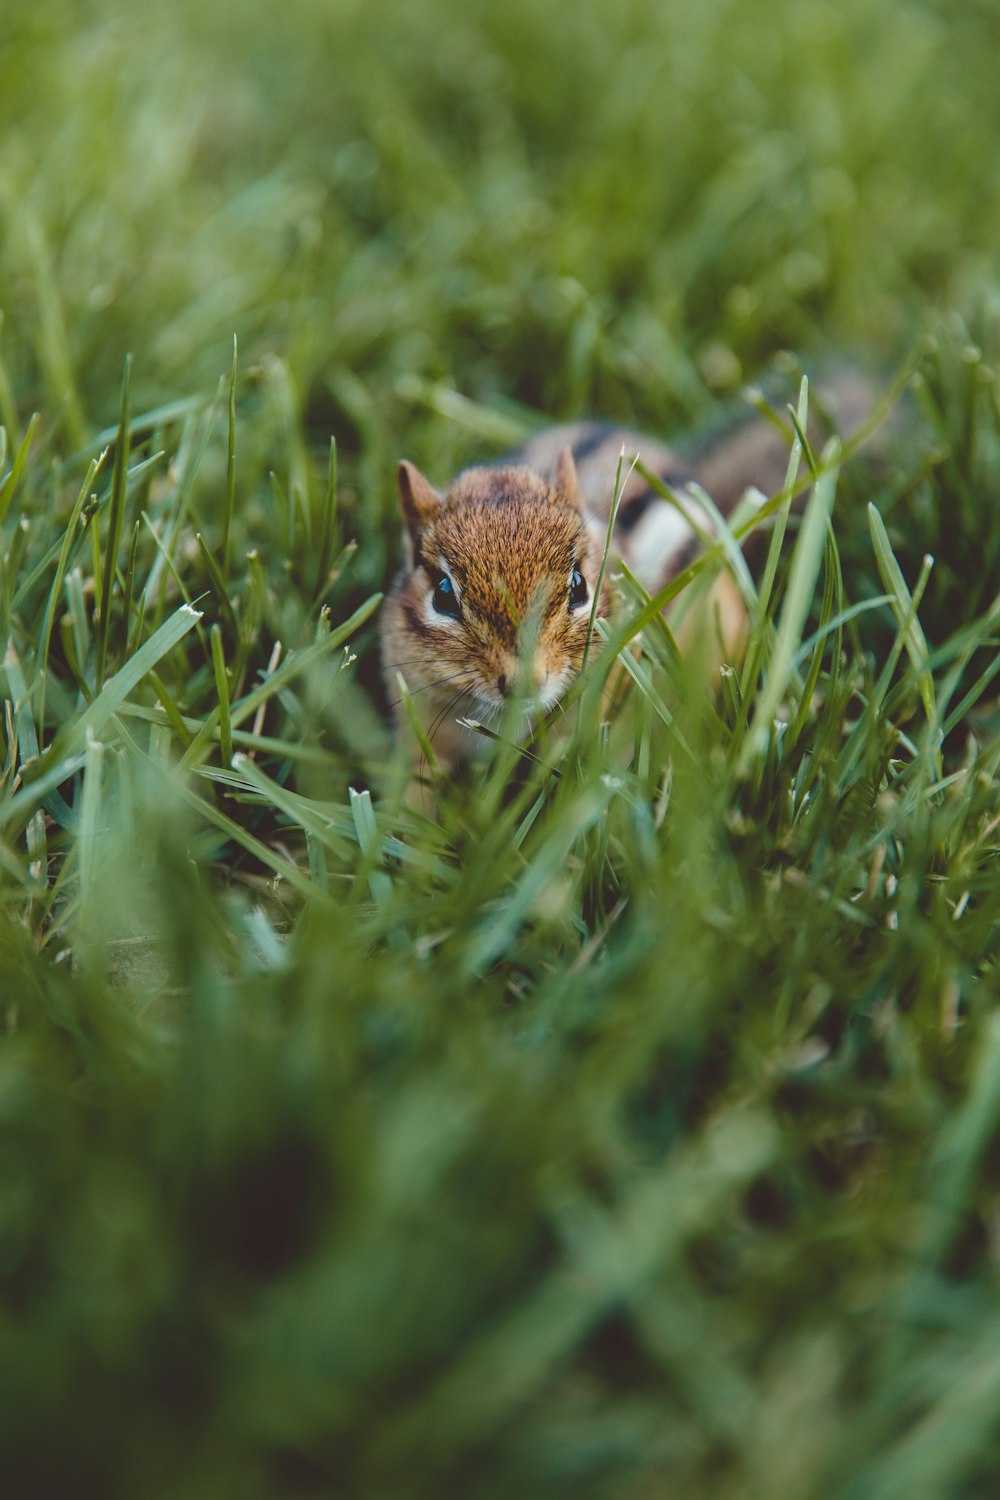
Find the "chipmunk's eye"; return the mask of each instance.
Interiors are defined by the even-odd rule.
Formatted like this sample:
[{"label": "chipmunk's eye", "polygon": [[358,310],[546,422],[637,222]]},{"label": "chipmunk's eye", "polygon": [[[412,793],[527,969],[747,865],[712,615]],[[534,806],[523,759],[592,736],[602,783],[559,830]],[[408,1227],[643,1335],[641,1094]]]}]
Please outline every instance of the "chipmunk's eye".
[{"label": "chipmunk's eye", "polygon": [[568,609],[572,611],[587,603],[588,597],[588,590],[586,582],[578,567],[574,567],[571,574],[568,595]]},{"label": "chipmunk's eye", "polygon": [[459,619],[461,612],[459,604],[452,581],[446,573],[441,573],[436,580],[433,595],[433,607],[437,613]]}]

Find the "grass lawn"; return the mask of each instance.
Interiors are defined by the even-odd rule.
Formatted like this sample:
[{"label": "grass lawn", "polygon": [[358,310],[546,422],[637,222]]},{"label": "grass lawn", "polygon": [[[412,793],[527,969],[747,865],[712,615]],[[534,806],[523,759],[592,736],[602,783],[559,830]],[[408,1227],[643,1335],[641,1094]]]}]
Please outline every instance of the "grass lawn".
[{"label": "grass lawn", "polygon": [[[7,1496],[115,1500],[551,1500],[986,1500],[1000,1493],[1000,273],[1000,105],[996,0],[698,0],[407,0],[6,1],[0,51],[0,1459]],[[658,611],[624,581],[608,642],[530,758],[503,741],[437,796],[433,818],[409,811],[377,660],[378,605],[401,555],[393,469],[405,455],[439,483],[550,420],[597,415],[697,445],[737,422],[757,390],[788,425],[791,483],[756,527],[748,652],[711,692],[696,661],[679,662]],[[787,416],[847,360],[870,373],[885,422],[857,451],[802,451]],[[613,715],[600,690],[619,653],[626,666]]]}]

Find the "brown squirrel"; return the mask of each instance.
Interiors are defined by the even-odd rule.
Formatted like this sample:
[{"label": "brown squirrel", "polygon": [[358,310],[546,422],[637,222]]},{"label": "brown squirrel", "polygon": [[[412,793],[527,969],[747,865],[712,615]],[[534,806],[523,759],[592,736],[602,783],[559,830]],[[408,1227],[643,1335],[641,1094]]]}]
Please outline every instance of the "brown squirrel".
[{"label": "brown squirrel", "polygon": [[[481,738],[458,721],[496,719],[514,692],[544,711],[554,706],[581,668],[622,451],[627,457],[611,545],[641,584],[654,593],[693,560],[713,522],[689,485],[699,484],[725,516],[750,486],[772,495],[783,485],[790,445],[771,425],[758,418],[687,460],[656,440],[610,424],[587,422],[545,429],[498,463],[466,469],[442,495],[411,462],[398,464],[398,491],[407,534],[407,554],[382,613],[383,670],[390,698],[398,700],[397,673],[419,706],[435,754],[444,770],[453,768],[473,751]],[[745,617],[739,593],[727,572],[719,573],[713,593],[715,623],[724,651],[735,651]],[[841,427],[857,425],[870,406],[870,391],[860,377],[847,377],[824,393],[824,407]],[[635,455],[682,500],[684,513],[655,492],[628,460]],[[613,602],[605,580],[595,613],[606,617]]]}]

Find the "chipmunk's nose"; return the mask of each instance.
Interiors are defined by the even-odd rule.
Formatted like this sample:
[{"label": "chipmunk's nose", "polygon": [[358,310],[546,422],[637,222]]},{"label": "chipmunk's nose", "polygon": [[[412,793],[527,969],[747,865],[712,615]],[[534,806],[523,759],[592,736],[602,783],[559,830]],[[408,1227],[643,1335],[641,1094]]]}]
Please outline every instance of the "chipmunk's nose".
[{"label": "chipmunk's nose", "polygon": [[[549,675],[548,669],[540,657],[536,657],[532,664],[530,676],[530,687],[535,692],[541,692],[546,686]],[[501,697],[507,697],[518,679],[518,662],[511,662],[506,672],[501,672],[496,679],[497,689]],[[529,683],[522,678],[522,689],[528,689]]]}]

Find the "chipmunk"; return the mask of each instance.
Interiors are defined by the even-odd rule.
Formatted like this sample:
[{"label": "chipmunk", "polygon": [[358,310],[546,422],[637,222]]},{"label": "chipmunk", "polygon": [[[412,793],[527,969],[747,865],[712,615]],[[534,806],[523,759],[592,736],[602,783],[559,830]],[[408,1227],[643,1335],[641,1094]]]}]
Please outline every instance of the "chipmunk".
[{"label": "chipmunk", "polygon": [[[693,561],[713,523],[690,485],[697,482],[725,516],[750,486],[772,495],[784,484],[789,444],[768,423],[755,419],[687,461],[655,439],[609,424],[585,422],[546,429],[497,463],[468,468],[442,494],[407,460],[398,465],[398,492],[406,533],[406,558],[382,611],[383,670],[390,698],[398,699],[397,672],[419,705],[438,763],[450,771],[471,754],[482,738],[458,722],[463,718],[496,719],[515,692],[544,711],[556,704],[581,668],[622,451],[627,456],[612,543],[635,577],[652,594]],[[724,650],[734,652],[746,619],[742,600],[728,573],[719,572],[713,591],[715,622]],[[826,407],[841,426],[857,425],[871,404],[866,384],[850,376],[824,394]],[[634,454],[678,496],[684,511],[664,500],[627,461]],[[596,612],[599,618],[611,612],[611,594],[606,574]]]}]

